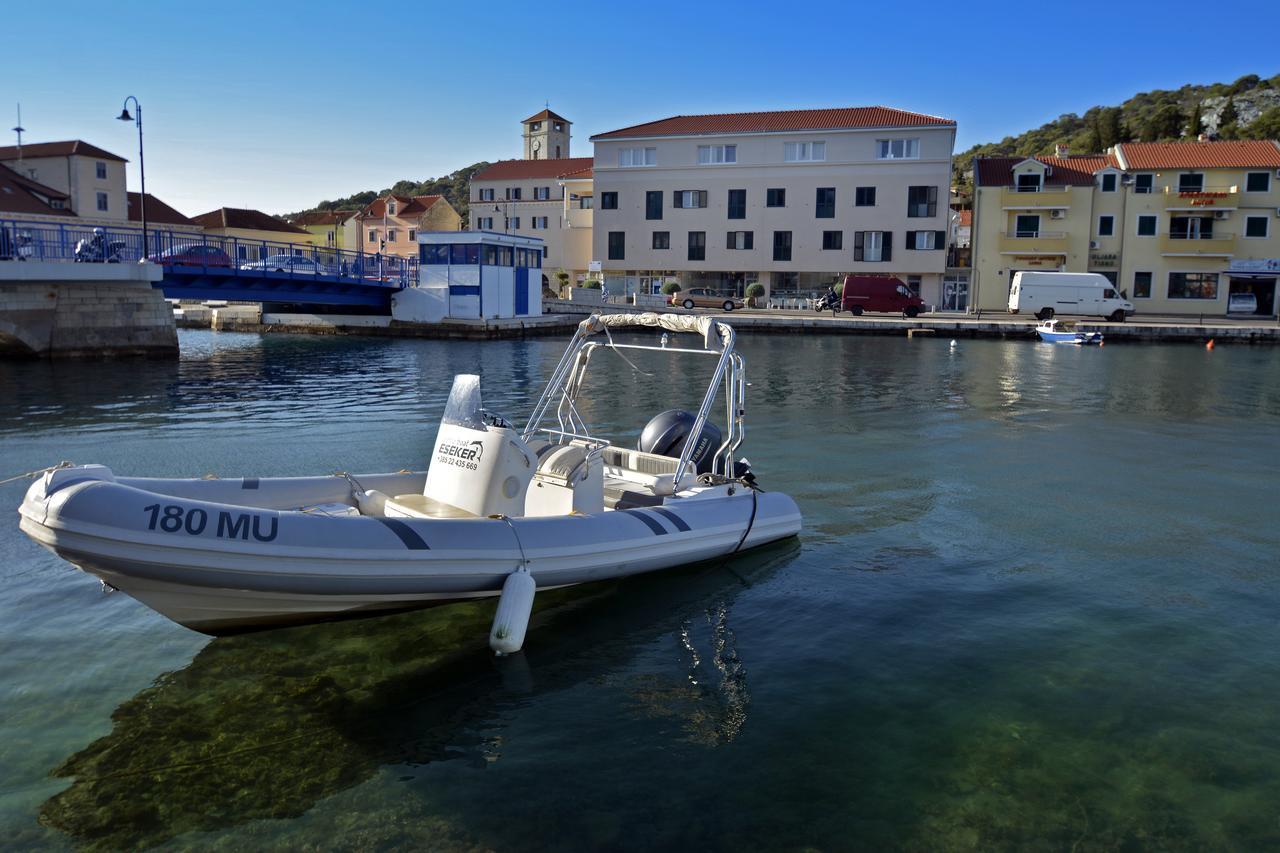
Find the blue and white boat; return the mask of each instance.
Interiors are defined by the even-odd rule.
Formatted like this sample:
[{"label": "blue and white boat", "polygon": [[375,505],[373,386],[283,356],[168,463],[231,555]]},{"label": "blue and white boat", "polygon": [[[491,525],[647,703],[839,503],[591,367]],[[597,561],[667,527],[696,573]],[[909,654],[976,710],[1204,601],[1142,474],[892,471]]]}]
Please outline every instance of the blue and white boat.
[{"label": "blue and white boat", "polygon": [[1098,344],[1103,344],[1103,335],[1100,331],[1086,332],[1078,329],[1073,321],[1062,321],[1054,319],[1047,319],[1036,326],[1036,331],[1041,341],[1050,343],[1075,345]]}]

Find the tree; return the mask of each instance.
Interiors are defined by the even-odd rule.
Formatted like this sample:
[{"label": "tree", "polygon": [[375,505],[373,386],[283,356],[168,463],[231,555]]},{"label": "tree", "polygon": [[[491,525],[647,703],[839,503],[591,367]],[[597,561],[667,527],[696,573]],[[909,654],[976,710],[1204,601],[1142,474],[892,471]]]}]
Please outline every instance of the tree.
[{"label": "tree", "polygon": [[1197,100],[1190,119],[1187,124],[1186,135],[1194,139],[1200,135],[1203,129],[1203,123],[1200,104]]},{"label": "tree", "polygon": [[1098,122],[1098,132],[1100,143],[1098,151],[1107,149],[1124,140],[1124,135],[1121,109],[1117,107],[1102,109]]},{"label": "tree", "polygon": [[1268,109],[1262,113],[1244,129],[1244,133],[1248,138],[1259,139],[1280,139],[1280,105]]},{"label": "tree", "polygon": [[1230,87],[1228,91],[1229,95],[1234,95],[1249,91],[1256,87],[1260,81],[1258,74],[1250,74],[1243,76],[1235,81]]},{"label": "tree", "polygon": [[1238,126],[1239,116],[1232,97],[1228,98],[1219,115],[1218,122],[1218,136],[1224,139],[1232,139],[1238,136]]},{"label": "tree", "polygon": [[1166,103],[1155,110],[1143,128],[1141,135],[1143,141],[1151,142],[1166,139],[1175,139],[1179,137],[1184,126],[1185,119],[1181,111],[1175,103]]},{"label": "tree", "polygon": [[1097,125],[1088,129],[1085,134],[1083,144],[1083,153],[1099,153],[1103,151],[1104,145]]}]

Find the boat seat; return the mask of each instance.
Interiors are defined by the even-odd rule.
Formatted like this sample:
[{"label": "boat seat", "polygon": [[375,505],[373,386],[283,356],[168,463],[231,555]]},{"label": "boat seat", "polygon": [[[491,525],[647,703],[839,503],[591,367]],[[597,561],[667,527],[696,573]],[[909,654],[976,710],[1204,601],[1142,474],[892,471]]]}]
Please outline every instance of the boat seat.
[{"label": "boat seat", "polygon": [[661,506],[665,502],[662,497],[646,490],[637,484],[610,480],[604,484],[604,504],[607,509],[620,510],[642,507]]},{"label": "boat seat", "polygon": [[588,449],[579,445],[559,445],[540,456],[535,476],[541,479],[554,481],[561,485],[570,486],[576,481],[581,479],[588,461]]},{"label": "boat seat", "polygon": [[406,494],[387,499],[384,510],[386,517],[435,518],[439,519],[448,518],[477,518],[480,517],[466,510],[421,494]]}]

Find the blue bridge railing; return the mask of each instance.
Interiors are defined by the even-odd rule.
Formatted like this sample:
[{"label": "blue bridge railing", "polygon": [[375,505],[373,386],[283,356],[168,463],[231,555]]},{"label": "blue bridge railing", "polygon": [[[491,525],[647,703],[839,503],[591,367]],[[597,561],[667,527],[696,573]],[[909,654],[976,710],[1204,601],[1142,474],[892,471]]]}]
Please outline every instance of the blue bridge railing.
[{"label": "blue bridge railing", "polygon": [[[411,286],[418,281],[418,259],[336,249],[304,243],[251,240],[207,234],[198,231],[147,228],[147,260],[177,270],[185,268],[236,275],[284,274],[290,277],[327,277],[395,288]],[[105,263],[137,262],[143,259],[143,237],[141,228],[130,226],[98,226],[71,221],[65,224],[0,218],[0,260]]]}]

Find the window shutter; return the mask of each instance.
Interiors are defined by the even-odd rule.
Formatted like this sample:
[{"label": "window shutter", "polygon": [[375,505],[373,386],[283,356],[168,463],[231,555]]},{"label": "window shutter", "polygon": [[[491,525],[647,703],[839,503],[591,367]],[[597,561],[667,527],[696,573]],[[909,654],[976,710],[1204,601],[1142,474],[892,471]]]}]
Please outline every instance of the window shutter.
[{"label": "window shutter", "polygon": [[928,215],[931,217],[936,216],[937,212],[937,205],[938,187],[934,186],[930,186],[928,189]]},{"label": "window shutter", "polygon": [[682,207],[681,202],[681,191],[673,191],[672,200],[672,205],[673,209],[678,209]]},{"label": "window shutter", "polygon": [[917,238],[916,236],[917,232],[913,231],[906,231],[906,236],[905,249],[914,249],[918,246],[916,242]]},{"label": "window shutter", "polygon": [[728,231],[726,238],[726,249],[732,249],[736,248],[735,244],[734,236],[734,232]]},{"label": "window shutter", "polygon": [[706,208],[708,201],[708,192],[704,190],[698,192],[698,206],[702,208]]},{"label": "window shutter", "polygon": [[892,260],[892,232],[886,231],[882,232],[883,244],[883,248],[881,260],[886,262]]},{"label": "window shutter", "polygon": [[935,239],[934,248],[940,250],[945,249],[946,241],[945,231],[940,230],[935,232]]},{"label": "window shutter", "polygon": [[745,232],[745,241],[744,245],[745,249],[749,250],[753,250],[753,232]]},{"label": "window shutter", "polygon": [[860,231],[856,231],[854,234],[854,261],[863,261],[864,243],[864,232]]}]

